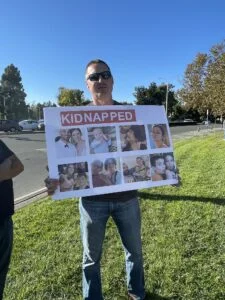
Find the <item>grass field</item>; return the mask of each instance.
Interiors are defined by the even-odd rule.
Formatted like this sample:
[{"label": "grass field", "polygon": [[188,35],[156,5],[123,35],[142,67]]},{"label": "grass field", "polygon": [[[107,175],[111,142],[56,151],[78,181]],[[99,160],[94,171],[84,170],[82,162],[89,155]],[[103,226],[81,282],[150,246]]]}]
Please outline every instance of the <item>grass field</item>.
[{"label": "grass field", "polygon": [[[174,146],[176,159],[182,179],[182,187],[178,188],[169,186],[139,191],[142,214],[142,232],[147,299],[168,300],[176,299],[195,300],[214,300],[225,299],[225,150],[225,143],[222,132],[203,137],[196,137],[176,142]],[[5,300],[64,299],[81,300],[81,269],[82,249],[80,240],[79,225],[78,200],[72,200],[55,201],[45,199],[18,210],[14,217],[15,231],[14,248],[10,270],[5,291]],[[127,299],[126,294],[124,262],[124,257],[120,241],[114,224],[110,221],[107,229],[102,260],[102,272],[103,288],[105,299],[111,300],[118,299]]]}]

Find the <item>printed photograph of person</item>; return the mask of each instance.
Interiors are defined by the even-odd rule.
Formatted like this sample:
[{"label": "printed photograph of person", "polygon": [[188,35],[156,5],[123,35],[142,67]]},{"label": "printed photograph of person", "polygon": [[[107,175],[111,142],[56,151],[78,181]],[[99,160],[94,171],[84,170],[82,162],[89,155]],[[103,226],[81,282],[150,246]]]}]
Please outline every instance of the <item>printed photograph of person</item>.
[{"label": "printed photograph of person", "polygon": [[104,165],[102,161],[98,160],[94,160],[91,165],[92,171],[92,179],[93,187],[100,187],[107,186],[111,185],[111,182],[108,176],[104,173],[104,168],[103,170]]},{"label": "printed photograph of person", "polygon": [[58,168],[59,176],[60,192],[63,192],[75,190],[85,189],[89,188],[88,171],[87,162],[83,162],[79,163],[75,163],[59,165]]},{"label": "printed photograph of person", "polygon": [[74,164],[69,164],[65,165],[59,165],[58,168],[59,174],[59,178],[60,192],[72,191],[74,188],[75,183],[74,176],[75,168]]},{"label": "printed photograph of person", "polygon": [[82,162],[76,163],[76,167],[77,171],[75,172],[80,173],[87,173],[88,171],[88,164],[85,160],[85,162]]},{"label": "printed photograph of person", "polygon": [[56,154],[57,158],[64,158],[73,157],[77,155],[77,151],[74,145],[70,142],[71,134],[69,130],[63,128],[59,130],[59,137],[58,135],[55,139],[55,144]]},{"label": "printed photograph of person", "polygon": [[178,179],[178,176],[176,166],[174,159],[174,156],[172,152],[170,153],[164,153],[164,157],[166,169],[165,173],[166,175],[166,179]]},{"label": "printed photograph of person", "polygon": [[91,154],[104,153],[113,152],[117,151],[116,134],[116,128],[113,126],[107,126],[105,127],[100,127],[88,128],[89,143],[90,147],[90,152]]},{"label": "printed photograph of person", "polygon": [[124,157],[123,160],[123,170],[124,182],[127,183],[152,180],[151,179],[151,175],[150,160],[148,155],[141,155],[143,156],[128,157]]},{"label": "printed photograph of person", "polygon": [[74,190],[79,190],[86,189],[90,188],[89,184],[88,175],[85,173],[75,173],[75,183]]},{"label": "printed photograph of person", "polygon": [[104,163],[105,173],[107,175],[110,180],[112,185],[122,184],[121,183],[121,172],[117,169],[119,169],[119,164],[117,159],[113,158],[107,158]]},{"label": "printed photograph of person", "polygon": [[104,162],[99,160],[94,160],[92,163],[92,179],[93,187],[100,187],[114,185],[121,184],[121,173],[119,164],[119,160],[114,158],[106,158]]},{"label": "printed photograph of person", "polygon": [[132,125],[128,126],[120,126],[120,137],[122,150],[123,152],[125,151],[142,150],[146,150],[147,148],[146,138],[145,129],[144,125]]},{"label": "printed photograph of person", "polygon": [[69,130],[71,131],[70,132],[71,138],[70,136],[70,141],[75,147],[77,152],[77,156],[82,156],[86,155],[86,144],[84,139],[83,138],[83,134],[80,128],[73,128]]},{"label": "printed photograph of person", "polygon": [[161,154],[152,154],[150,155],[151,169],[151,173],[152,181],[155,181],[166,180],[166,167],[163,153],[159,153]]},{"label": "printed photograph of person", "polygon": [[166,124],[149,124],[148,127],[150,141],[150,145],[152,149],[159,148],[166,148],[170,146],[170,145],[167,128]]}]

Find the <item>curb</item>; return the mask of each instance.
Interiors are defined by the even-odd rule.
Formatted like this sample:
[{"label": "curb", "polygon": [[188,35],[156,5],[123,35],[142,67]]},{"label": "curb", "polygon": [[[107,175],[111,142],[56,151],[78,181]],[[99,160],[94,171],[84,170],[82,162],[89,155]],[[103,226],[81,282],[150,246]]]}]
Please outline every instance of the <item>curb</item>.
[{"label": "curb", "polygon": [[14,201],[15,210],[16,210],[25,206],[33,202],[41,199],[48,196],[46,187],[40,189],[28,194],[21,197],[16,198]]}]

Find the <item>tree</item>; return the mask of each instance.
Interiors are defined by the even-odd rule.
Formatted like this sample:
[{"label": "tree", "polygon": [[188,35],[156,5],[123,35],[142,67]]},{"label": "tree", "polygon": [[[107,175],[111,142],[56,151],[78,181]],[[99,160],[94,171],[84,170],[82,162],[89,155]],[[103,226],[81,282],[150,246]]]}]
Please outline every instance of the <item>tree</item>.
[{"label": "tree", "polygon": [[181,97],[185,105],[189,108],[197,109],[198,112],[206,114],[207,109],[214,117],[220,115],[225,114],[225,103],[224,99],[225,91],[225,40],[221,43],[213,46],[210,50],[208,54],[201,53],[197,54],[193,62],[187,66],[184,76],[183,87],[178,91],[179,97]]},{"label": "tree", "polygon": [[42,119],[44,118],[44,114],[43,109],[46,107],[56,107],[56,104],[50,101],[42,103],[37,102],[39,103],[35,104],[37,103],[28,104],[27,107],[28,116],[26,116],[30,119],[35,119],[37,120]]},{"label": "tree", "polygon": [[136,99],[135,104],[140,105],[165,105],[166,107],[166,99],[167,87],[168,89],[168,116],[172,113],[174,105],[178,104],[177,103],[173,89],[175,87],[171,84],[166,85],[168,84],[163,83],[157,86],[156,83],[152,82],[152,84],[151,82],[148,88],[147,88],[143,86],[135,87],[135,92],[132,94],[134,95]]},{"label": "tree", "polygon": [[225,43],[221,43],[212,47],[208,56],[209,63],[208,64],[207,75],[205,79],[205,94],[207,95],[208,101],[211,105],[209,107],[211,108],[211,112],[214,116],[221,115],[225,114],[225,103],[224,99],[225,91]]},{"label": "tree", "polygon": [[183,83],[183,88],[178,91],[179,96],[182,100],[187,109],[193,108],[194,109],[199,109],[200,112],[204,112],[207,109],[208,105],[206,97],[205,98],[204,82],[207,71],[207,67],[208,59],[207,55],[199,53],[196,57],[192,64],[188,64],[188,65],[185,72]]},{"label": "tree", "polygon": [[133,103],[126,101],[120,101],[120,104],[125,105],[133,105]]},{"label": "tree", "polygon": [[0,86],[0,119],[4,118],[5,114],[4,113],[4,109],[5,105],[4,104],[4,100],[3,93],[1,85]]},{"label": "tree", "polygon": [[5,68],[4,72],[2,75],[0,83],[1,88],[0,91],[1,95],[0,100],[0,111],[2,115],[7,118],[19,119],[25,114],[27,109],[26,106],[25,100],[26,94],[24,91],[23,85],[22,83],[22,79],[20,75],[20,71],[12,64]]},{"label": "tree", "polygon": [[89,100],[85,100],[84,96],[84,92],[78,89],[69,89],[62,87],[60,87],[59,90],[58,97],[57,95],[58,103],[61,106],[80,106],[88,104],[90,102]]}]

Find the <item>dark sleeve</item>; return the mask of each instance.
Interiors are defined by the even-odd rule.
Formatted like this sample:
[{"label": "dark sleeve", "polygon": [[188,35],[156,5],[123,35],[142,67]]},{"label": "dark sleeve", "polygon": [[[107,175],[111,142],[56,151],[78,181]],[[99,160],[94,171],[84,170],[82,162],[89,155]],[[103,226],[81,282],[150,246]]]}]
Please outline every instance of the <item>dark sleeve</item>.
[{"label": "dark sleeve", "polygon": [[8,158],[13,155],[15,154],[6,146],[6,145],[1,139],[0,142],[0,163],[1,163]]}]

